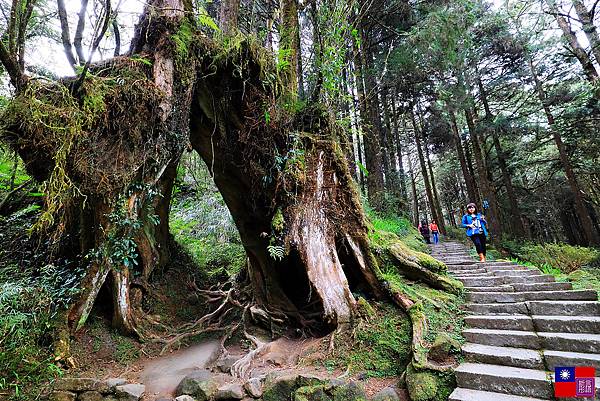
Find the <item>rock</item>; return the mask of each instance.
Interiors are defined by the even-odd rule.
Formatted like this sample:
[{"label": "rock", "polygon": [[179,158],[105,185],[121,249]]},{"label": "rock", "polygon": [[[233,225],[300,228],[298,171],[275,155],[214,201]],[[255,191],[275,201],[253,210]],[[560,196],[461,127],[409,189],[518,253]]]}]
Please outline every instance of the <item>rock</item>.
[{"label": "rock", "polygon": [[198,370],[189,374],[181,381],[176,390],[176,395],[190,395],[196,398],[197,401],[206,401],[212,399],[216,394],[220,386],[225,382],[224,378],[218,375],[215,375],[206,370]]},{"label": "rock", "polygon": [[446,333],[439,333],[436,337],[433,344],[428,352],[428,359],[438,362],[443,362],[447,360],[450,356],[450,354],[460,352],[461,348],[460,343],[456,340],[452,338]]},{"label": "rock", "polygon": [[244,398],[246,394],[242,385],[237,383],[231,383],[220,386],[215,396],[215,400],[240,400]]},{"label": "rock", "polygon": [[333,388],[332,392],[333,396],[333,401],[366,401],[367,398],[363,386],[356,382],[348,382],[341,384],[336,384]]},{"label": "rock", "polygon": [[332,397],[328,394],[328,390],[332,390],[330,385],[315,385],[313,386],[306,386],[298,388],[294,393],[293,400],[296,401],[332,401]]},{"label": "rock", "polygon": [[373,396],[372,401],[400,401],[400,399],[396,391],[391,387],[386,387],[377,393]]},{"label": "rock", "polygon": [[118,386],[127,384],[127,382],[125,379],[121,378],[111,378],[105,381],[110,391],[114,391],[115,387]]},{"label": "rock", "polygon": [[175,398],[175,401],[197,401],[194,398],[188,395],[182,395]]},{"label": "rock", "polygon": [[127,384],[125,385],[120,385],[115,387],[115,394],[119,400],[126,401],[137,401],[141,398],[145,391],[145,386],[141,384]]},{"label": "rock", "polygon": [[263,401],[288,401],[290,396],[298,386],[297,383],[298,376],[299,375],[287,372],[278,372],[274,373],[270,373],[267,377],[263,389]]},{"label": "rock", "polygon": [[91,378],[63,378],[58,380],[57,380],[54,386],[54,390],[67,391],[77,392],[92,391],[97,391],[103,393],[107,393],[110,391],[109,387],[106,382],[101,381]]},{"label": "rock", "polygon": [[438,384],[436,378],[433,374],[426,372],[415,372],[413,368],[411,366],[406,370],[411,369],[407,372],[406,379],[407,388],[411,401],[429,401],[434,399],[438,391]]},{"label": "rock", "polygon": [[244,385],[244,387],[248,394],[255,398],[260,398],[263,394],[263,384],[261,379],[259,378],[250,378]]},{"label": "rock", "polygon": [[84,392],[80,394],[79,393],[78,400],[81,401],[102,401],[104,400],[103,396],[100,392],[94,391],[87,391],[89,392]]},{"label": "rock", "polygon": [[65,391],[54,391],[49,395],[48,400],[51,401],[75,401],[76,397],[76,394],[71,392]]},{"label": "rock", "polygon": [[[155,401],[174,401],[174,399],[172,398],[160,398]],[[189,397],[190,398],[182,401],[195,401],[192,397],[186,396],[184,397]],[[181,396],[183,397],[185,396]]]},{"label": "rock", "polygon": [[240,359],[240,357],[231,355],[225,355],[227,356],[223,356],[217,360],[216,365],[216,366],[221,372],[226,373],[230,373],[232,367],[234,363]]}]

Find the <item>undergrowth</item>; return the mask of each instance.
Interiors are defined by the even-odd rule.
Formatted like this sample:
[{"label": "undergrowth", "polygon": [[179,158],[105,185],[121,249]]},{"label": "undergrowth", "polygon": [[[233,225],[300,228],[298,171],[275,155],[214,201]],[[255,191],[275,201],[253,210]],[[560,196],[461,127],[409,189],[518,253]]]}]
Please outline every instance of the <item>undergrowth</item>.
[{"label": "undergrowth", "polygon": [[239,235],[222,197],[214,185],[205,165],[196,158],[190,157],[181,164],[178,173],[178,179],[174,195],[170,217],[170,229],[175,239],[192,257],[195,263],[200,267],[202,274],[206,275],[211,281],[221,281],[226,280],[240,271],[244,265],[246,257]]}]

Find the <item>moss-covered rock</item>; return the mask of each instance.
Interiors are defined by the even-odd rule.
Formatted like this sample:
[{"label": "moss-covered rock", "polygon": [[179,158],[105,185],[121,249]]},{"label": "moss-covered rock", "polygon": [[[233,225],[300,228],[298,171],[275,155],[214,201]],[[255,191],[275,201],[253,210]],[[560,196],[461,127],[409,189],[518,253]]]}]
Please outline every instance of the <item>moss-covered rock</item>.
[{"label": "moss-covered rock", "polygon": [[366,401],[367,399],[365,392],[362,386],[355,382],[350,382],[333,387],[332,393],[333,397],[333,401]]},{"label": "moss-covered rock", "polygon": [[326,385],[317,385],[313,386],[309,386],[301,387],[295,391],[293,401],[332,401],[332,397],[327,394],[327,391],[330,390],[330,386]]},{"label": "moss-covered rock", "polygon": [[439,333],[436,337],[433,344],[429,350],[428,355],[428,359],[438,362],[443,362],[447,360],[451,354],[460,352],[461,344],[457,340],[452,338],[446,333]]},{"label": "moss-covered rock", "polygon": [[438,381],[436,376],[432,373],[425,371],[416,371],[410,366],[408,367],[406,378],[406,383],[409,394],[412,401],[433,401],[437,399],[436,397],[438,392]]}]

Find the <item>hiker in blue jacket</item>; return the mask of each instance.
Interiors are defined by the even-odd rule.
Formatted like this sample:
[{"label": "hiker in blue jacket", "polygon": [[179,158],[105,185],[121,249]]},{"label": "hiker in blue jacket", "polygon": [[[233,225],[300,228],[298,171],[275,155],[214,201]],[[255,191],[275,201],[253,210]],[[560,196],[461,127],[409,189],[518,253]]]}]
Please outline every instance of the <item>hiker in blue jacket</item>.
[{"label": "hiker in blue jacket", "polygon": [[481,262],[486,262],[486,247],[487,223],[485,216],[477,212],[477,206],[473,203],[469,203],[467,206],[467,212],[462,219],[462,225],[466,230],[466,234],[473,242]]}]

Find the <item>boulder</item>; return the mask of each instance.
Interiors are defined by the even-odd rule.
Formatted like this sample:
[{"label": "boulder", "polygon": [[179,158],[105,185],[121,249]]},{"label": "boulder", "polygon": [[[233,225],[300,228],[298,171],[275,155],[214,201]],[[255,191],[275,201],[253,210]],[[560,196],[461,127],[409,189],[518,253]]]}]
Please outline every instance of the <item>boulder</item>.
[{"label": "boulder", "polygon": [[96,391],[107,394],[110,390],[108,385],[106,382],[97,380],[92,378],[62,378],[57,380],[54,386],[54,390],[65,391],[77,392],[92,391]]},{"label": "boulder", "polygon": [[259,378],[250,378],[244,385],[245,390],[246,390],[249,395],[255,398],[260,398],[263,394],[263,384],[261,379]]},{"label": "boulder", "polygon": [[226,373],[230,373],[232,367],[234,363],[240,359],[240,357],[239,356],[229,355],[225,355],[220,358],[217,361],[215,365],[221,372]]},{"label": "boulder", "polygon": [[88,391],[80,394],[79,393],[78,400],[81,401],[102,401],[104,400],[103,396],[100,392],[94,391]]},{"label": "boulder", "polygon": [[359,383],[355,382],[345,382],[340,384],[336,383],[332,383],[334,384],[333,390],[332,388],[333,401],[366,401],[367,397],[365,393],[364,389]]},{"label": "boulder", "polygon": [[459,353],[461,349],[460,343],[456,340],[452,338],[446,333],[439,333],[436,337],[433,344],[428,352],[428,359],[434,361],[439,362],[443,362],[448,360],[451,354],[455,353]]},{"label": "boulder", "polygon": [[124,401],[137,401],[141,398],[145,391],[145,386],[141,384],[126,384],[124,385],[120,385],[115,387],[115,394],[119,400]]},{"label": "boulder", "polygon": [[372,401],[400,401],[400,398],[395,389],[391,387],[386,387],[381,390],[373,396]]},{"label": "boulder", "polygon": [[176,396],[185,395],[191,395],[198,401],[208,401],[215,397],[219,388],[226,380],[226,378],[220,375],[213,374],[207,370],[198,370],[189,374],[181,381],[176,390]]},{"label": "boulder", "polygon": [[51,401],[75,401],[76,397],[76,394],[72,392],[66,391],[54,391],[49,395],[48,400]]},{"label": "boulder", "polygon": [[242,385],[237,383],[228,383],[230,384],[225,384],[219,387],[215,396],[215,400],[240,400],[244,398],[246,394]]}]

